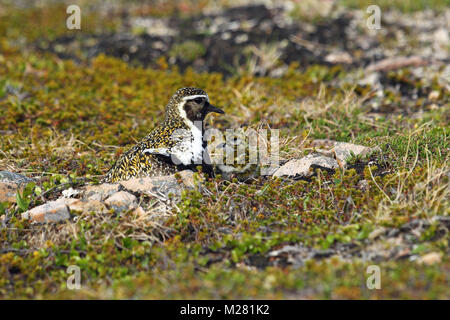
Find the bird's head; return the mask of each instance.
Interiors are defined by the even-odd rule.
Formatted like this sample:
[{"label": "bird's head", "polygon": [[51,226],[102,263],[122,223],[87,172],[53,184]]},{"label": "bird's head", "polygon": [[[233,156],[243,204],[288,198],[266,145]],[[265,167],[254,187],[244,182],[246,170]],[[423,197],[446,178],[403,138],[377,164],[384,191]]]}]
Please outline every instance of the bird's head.
[{"label": "bird's head", "polygon": [[193,123],[197,121],[203,121],[208,113],[214,112],[217,113],[224,114],[224,111],[210,104],[208,94],[202,89],[188,87],[177,90],[168,103],[166,110],[166,117],[171,117],[178,116]]}]

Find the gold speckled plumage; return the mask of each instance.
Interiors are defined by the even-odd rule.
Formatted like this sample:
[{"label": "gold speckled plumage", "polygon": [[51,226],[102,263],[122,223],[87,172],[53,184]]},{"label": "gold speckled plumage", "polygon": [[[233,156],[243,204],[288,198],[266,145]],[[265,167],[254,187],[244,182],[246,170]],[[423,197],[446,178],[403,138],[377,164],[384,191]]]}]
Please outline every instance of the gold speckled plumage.
[{"label": "gold speckled plumage", "polygon": [[[177,172],[179,167],[170,160],[170,156],[156,152],[146,152],[146,150],[172,150],[180,140],[173,137],[175,130],[182,130],[187,133],[180,139],[193,139],[190,131],[189,122],[180,113],[180,103],[183,107],[185,97],[196,96],[205,96],[209,103],[206,92],[200,89],[194,88],[184,88],[178,90],[172,97],[166,107],[165,116],[164,121],[153,130],[145,137],[128,151],[121,155],[105,176],[104,181],[112,183],[122,180],[126,180],[134,177],[147,176],[154,176],[171,174]],[[218,112],[223,113],[223,111],[212,106],[215,110],[209,112]],[[205,114],[206,112],[202,109]]]}]

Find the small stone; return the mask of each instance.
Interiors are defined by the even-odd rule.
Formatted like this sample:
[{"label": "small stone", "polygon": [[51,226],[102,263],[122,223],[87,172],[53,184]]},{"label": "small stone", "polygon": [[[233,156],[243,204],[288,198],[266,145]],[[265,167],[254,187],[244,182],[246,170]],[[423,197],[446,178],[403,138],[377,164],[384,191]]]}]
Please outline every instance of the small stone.
[{"label": "small stone", "polygon": [[428,99],[434,101],[439,99],[440,93],[440,92],[436,90],[432,90],[434,91],[431,91],[428,97]]},{"label": "small stone", "polygon": [[435,252],[431,252],[431,253],[426,254],[418,259],[417,261],[419,264],[432,265],[436,264],[441,262],[442,255],[439,253]]},{"label": "small stone", "polygon": [[38,223],[53,222],[57,222],[66,220],[70,218],[70,214],[66,199],[61,198],[54,201],[51,201],[22,213],[22,218]]},{"label": "small stone", "polygon": [[334,151],[336,158],[341,164],[342,166],[346,166],[346,160],[354,154],[356,156],[364,156],[369,154],[372,150],[371,148],[363,146],[350,143],[342,142],[335,142]]},{"label": "small stone", "polygon": [[71,198],[79,194],[81,191],[73,189],[71,186],[70,188],[63,191],[62,192],[63,197],[67,198]]},{"label": "small stone", "polygon": [[328,169],[335,169],[339,167],[335,159],[316,154],[310,154],[303,158],[299,159],[294,159],[289,161],[274,172],[273,176],[277,177],[284,176],[292,176],[309,177],[314,173],[310,170],[312,166],[316,166]]},{"label": "small stone", "polygon": [[344,51],[335,51],[330,53],[325,57],[325,61],[334,64],[350,64],[354,61],[353,60],[350,54]]},{"label": "small stone", "polygon": [[110,207],[114,209],[117,212],[125,212],[137,208],[137,197],[125,191],[120,191],[115,193],[107,199],[105,200],[105,204]]}]

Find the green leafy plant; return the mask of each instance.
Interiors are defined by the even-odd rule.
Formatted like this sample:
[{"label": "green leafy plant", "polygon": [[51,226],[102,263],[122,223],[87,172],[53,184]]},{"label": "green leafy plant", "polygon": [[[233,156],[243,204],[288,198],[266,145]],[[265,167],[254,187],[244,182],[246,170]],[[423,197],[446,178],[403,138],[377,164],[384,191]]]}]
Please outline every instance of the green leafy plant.
[{"label": "green leafy plant", "polygon": [[31,202],[32,200],[33,193],[36,186],[35,182],[30,182],[24,187],[22,193],[18,190],[16,193],[16,202],[21,212],[24,212],[28,210]]}]

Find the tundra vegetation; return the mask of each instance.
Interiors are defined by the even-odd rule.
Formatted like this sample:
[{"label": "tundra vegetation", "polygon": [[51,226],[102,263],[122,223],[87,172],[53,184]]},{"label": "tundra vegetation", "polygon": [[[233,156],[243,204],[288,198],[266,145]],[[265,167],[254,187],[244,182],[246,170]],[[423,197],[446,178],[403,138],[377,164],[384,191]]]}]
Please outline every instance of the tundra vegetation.
[{"label": "tundra vegetation", "polygon": [[[314,1],[286,1],[282,8],[272,4],[235,7],[243,1],[121,1],[105,4],[100,1],[79,1],[82,13],[81,30],[66,29],[67,3],[50,1],[0,2],[0,171],[16,172],[33,179],[18,189],[13,198],[0,202],[0,298],[54,298],[265,299],[449,299],[449,136],[449,0],[417,1],[378,1],[382,11],[381,30],[368,30],[365,23],[366,9],[372,1],[353,0],[329,1],[330,7],[315,8]],[[138,197],[144,212],[107,210],[70,211],[70,219],[57,223],[33,223],[21,217],[27,210],[59,198],[64,190],[96,184],[119,155],[149,132],[164,115],[164,107],[173,92],[188,85],[205,89],[213,102],[227,113],[207,118],[207,126],[223,130],[230,128],[269,128],[279,130],[281,164],[318,151],[317,140],[348,142],[369,147],[372,151],[365,155],[355,155],[333,171],[316,168],[310,177],[258,176],[247,179],[206,178],[195,172],[196,188],[187,189],[165,201],[153,196]],[[79,266],[82,279],[78,291],[67,288],[68,266]],[[366,286],[371,264],[381,269],[381,288],[371,290]]]}]

